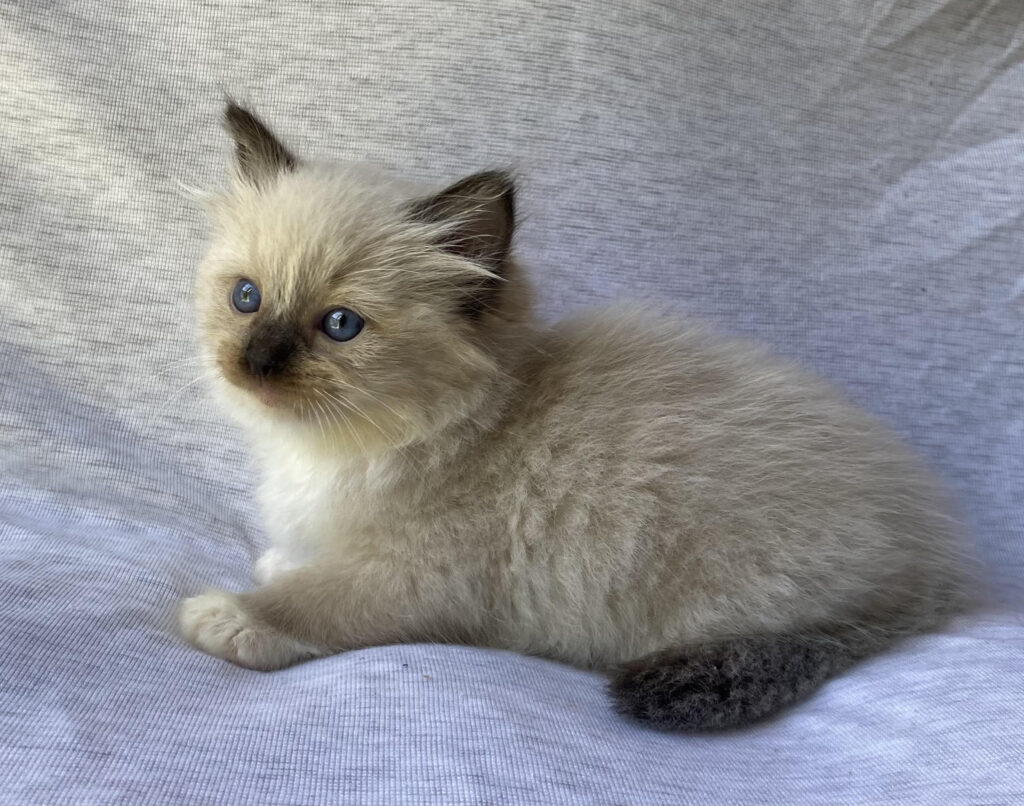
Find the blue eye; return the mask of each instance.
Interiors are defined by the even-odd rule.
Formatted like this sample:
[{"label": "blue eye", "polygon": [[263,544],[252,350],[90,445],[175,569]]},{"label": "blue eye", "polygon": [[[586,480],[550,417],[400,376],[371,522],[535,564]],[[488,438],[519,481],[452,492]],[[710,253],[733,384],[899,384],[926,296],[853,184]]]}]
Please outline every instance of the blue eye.
[{"label": "blue eye", "polygon": [[246,313],[253,313],[259,309],[261,301],[261,295],[259,289],[250,280],[242,279],[237,283],[232,292],[231,298],[234,306],[239,312]]},{"label": "blue eye", "polygon": [[364,325],[364,321],[357,313],[345,308],[338,308],[327,313],[322,320],[322,328],[329,337],[337,341],[349,341],[359,334]]}]

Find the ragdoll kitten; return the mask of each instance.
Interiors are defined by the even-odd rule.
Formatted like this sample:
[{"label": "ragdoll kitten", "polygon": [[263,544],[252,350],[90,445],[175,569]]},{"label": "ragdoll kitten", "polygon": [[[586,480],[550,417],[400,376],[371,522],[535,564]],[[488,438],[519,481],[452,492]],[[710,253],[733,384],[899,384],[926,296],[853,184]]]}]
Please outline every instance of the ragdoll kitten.
[{"label": "ragdoll kitten", "polygon": [[183,602],[179,617],[184,636],[206,653],[265,671],[348,649],[399,642],[456,642],[515,650],[607,672],[617,709],[656,727],[685,729],[734,727],[768,715],[807,694],[825,679],[901,635],[936,624],[957,600],[954,527],[932,482],[887,433],[820,382],[746,344],[722,340],[639,308],[598,310],[548,329],[532,320],[525,278],[510,252],[514,226],[514,184],[504,172],[477,173],[434,195],[365,169],[299,161],[251,112],[229,103],[225,122],[236,144],[237,174],[230,192],[208,199],[216,229],[196,286],[201,339],[220,394],[263,464],[259,500],[272,547],[255,567],[260,586],[243,594],[211,591]]}]

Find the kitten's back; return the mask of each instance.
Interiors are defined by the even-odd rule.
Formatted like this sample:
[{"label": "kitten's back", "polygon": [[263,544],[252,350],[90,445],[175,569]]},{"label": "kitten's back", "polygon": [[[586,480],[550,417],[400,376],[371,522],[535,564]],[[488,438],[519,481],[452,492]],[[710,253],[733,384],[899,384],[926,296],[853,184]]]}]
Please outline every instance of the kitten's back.
[{"label": "kitten's back", "polygon": [[594,311],[557,326],[542,346],[543,355],[523,373],[527,386],[509,426],[527,446],[523,466],[546,477],[535,489],[553,491],[549,508],[600,505],[615,514],[600,525],[610,533],[579,535],[582,552],[598,546],[633,554],[631,580],[656,580],[660,584],[657,634],[689,639],[708,633],[778,630],[915,608],[924,619],[947,595],[955,565],[956,528],[934,483],[907,451],[875,421],[853,408],[825,383],[745,342],[719,339],[702,329],[636,310]]},{"label": "kitten's back", "polygon": [[[623,650],[639,656],[614,675],[612,691],[621,711],[663,727],[726,727],[768,714],[810,691],[824,679],[902,635],[934,625],[960,603],[956,528],[932,479],[884,428],[848,404],[827,384],[745,342],[719,339],[701,329],[635,309],[591,312],[557,326],[542,346],[542,356],[524,375],[528,382],[512,429],[530,445],[523,465],[533,476],[541,507],[571,523],[573,509],[600,508],[604,516],[576,532],[566,532],[542,562],[565,584],[574,579],[577,589],[563,594],[559,607],[581,606],[581,622],[604,624],[611,634],[587,636],[591,649],[605,637],[609,655],[592,661],[624,662]],[[521,535],[541,555],[553,539],[550,535]]]}]

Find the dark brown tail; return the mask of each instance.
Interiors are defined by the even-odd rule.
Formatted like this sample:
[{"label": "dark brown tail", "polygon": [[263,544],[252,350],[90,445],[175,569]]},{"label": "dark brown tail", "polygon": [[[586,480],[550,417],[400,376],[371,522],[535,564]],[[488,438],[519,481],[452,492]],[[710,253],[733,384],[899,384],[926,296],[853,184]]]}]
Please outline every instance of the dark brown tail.
[{"label": "dark brown tail", "polygon": [[769,716],[810,694],[829,677],[854,664],[858,660],[889,642],[892,636],[859,631],[837,635],[815,634],[766,635],[725,639],[651,654],[617,668],[611,675],[610,692],[618,711],[654,727],[667,730],[708,730],[741,726]]}]

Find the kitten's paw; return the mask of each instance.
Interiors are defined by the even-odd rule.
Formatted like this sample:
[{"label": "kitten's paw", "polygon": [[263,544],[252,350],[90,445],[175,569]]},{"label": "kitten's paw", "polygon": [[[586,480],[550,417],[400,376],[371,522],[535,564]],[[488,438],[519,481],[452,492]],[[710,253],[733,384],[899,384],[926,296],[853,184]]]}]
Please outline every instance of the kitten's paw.
[{"label": "kitten's paw", "polygon": [[253,575],[258,584],[264,584],[286,572],[301,567],[299,563],[294,562],[283,552],[272,547],[257,559],[253,569]]},{"label": "kitten's paw", "polygon": [[214,590],[182,601],[178,616],[179,625],[183,636],[197,648],[212,655],[248,668],[269,671],[324,654],[318,648],[295,640],[266,625],[259,622],[246,612],[239,599],[235,595],[222,591]]}]

